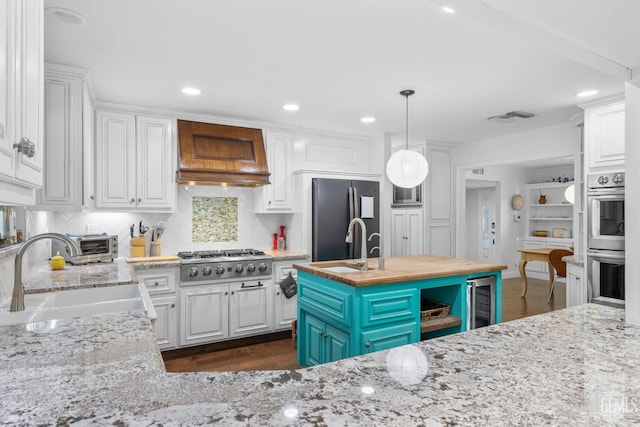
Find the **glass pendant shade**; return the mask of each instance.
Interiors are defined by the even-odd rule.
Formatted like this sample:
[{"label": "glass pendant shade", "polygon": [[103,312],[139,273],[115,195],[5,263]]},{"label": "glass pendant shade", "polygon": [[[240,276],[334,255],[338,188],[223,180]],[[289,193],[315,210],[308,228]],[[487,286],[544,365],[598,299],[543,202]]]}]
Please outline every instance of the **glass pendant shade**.
[{"label": "glass pendant shade", "polygon": [[412,188],[418,185],[424,181],[428,173],[428,164],[425,158],[418,152],[402,149],[392,155],[389,159],[386,168],[387,175],[391,182],[398,187],[407,188]]}]

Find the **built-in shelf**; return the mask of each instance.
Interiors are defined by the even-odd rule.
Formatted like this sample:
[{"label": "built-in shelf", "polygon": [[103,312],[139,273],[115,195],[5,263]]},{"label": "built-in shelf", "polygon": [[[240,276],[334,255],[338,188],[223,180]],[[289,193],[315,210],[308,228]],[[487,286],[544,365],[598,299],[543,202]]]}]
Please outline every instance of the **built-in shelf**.
[{"label": "built-in shelf", "polygon": [[452,315],[448,315],[448,316],[441,318],[432,319],[428,321],[421,322],[421,333],[425,333],[432,332],[438,330],[461,325],[461,318],[457,316]]},{"label": "built-in shelf", "polygon": [[[532,184],[527,185],[525,194],[526,200],[526,209],[524,213],[526,220],[525,240],[535,239],[550,243],[561,243],[570,242],[573,235],[574,205],[568,202],[565,198],[565,190],[574,183],[572,181],[564,183],[556,182]],[[546,231],[549,237],[538,237],[534,235],[540,231]],[[544,195],[546,199],[546,203],[539,203],[540,195]],[[559,237],[552,237],[555,235]]]}]

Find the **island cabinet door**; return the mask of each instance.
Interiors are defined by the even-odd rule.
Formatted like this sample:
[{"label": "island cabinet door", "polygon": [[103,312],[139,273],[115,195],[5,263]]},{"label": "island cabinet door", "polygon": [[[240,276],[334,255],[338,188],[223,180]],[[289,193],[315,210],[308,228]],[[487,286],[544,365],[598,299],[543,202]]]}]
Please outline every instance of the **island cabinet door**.
[{"label": "island cabinet door", "polygon": [[420,338],[417,320],[413,322],[367,331],[361,333],[361,339],[360,354],[364,354],[387,349],[413,343],[418,342]]},{"label": "island cabinet door", "polygon": [[349,342],[350,338],[349,334],[332,327],[326,323],[306,313],[302,318],[302,331],[304,336],[303,345],[301,356],[299,363],[303,365],[311,366],[338,360],[346,358],[351,356],[349,349]]}]

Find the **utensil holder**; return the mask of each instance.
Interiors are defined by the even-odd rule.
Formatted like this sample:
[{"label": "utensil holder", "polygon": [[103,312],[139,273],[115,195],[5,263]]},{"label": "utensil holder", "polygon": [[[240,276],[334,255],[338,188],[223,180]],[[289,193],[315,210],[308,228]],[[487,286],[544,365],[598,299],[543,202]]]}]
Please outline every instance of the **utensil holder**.
[{"label": "utensil holder", "polygon": [[149,256],[153,257],[156,256],[161,256],[161,242],[158,240],[150,242],[150,247]]},{"label": "utensil holder", "polygon": [[133,258],[140,257],[144,257],[146,252],[146,237],[142,236],[131,238],[130,243],[130,256]]}]

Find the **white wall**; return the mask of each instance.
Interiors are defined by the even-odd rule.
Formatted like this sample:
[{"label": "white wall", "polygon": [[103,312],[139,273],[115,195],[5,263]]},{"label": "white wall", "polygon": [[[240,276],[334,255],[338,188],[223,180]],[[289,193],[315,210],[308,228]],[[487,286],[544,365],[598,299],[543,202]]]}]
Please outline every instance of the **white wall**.
[{"label": "white wall", "polygon": [[626,253],[625,276],[625,308],[626,314],[625,319],[627,323],[640,326],[640,184],[640,171],[637,166],[640,159],[640,81],[635,85],[627,82],[625,89],[625,140],[626,164],[630,166],[626,170],[625,205],[625,221],[626,233],[625,249]]}]

